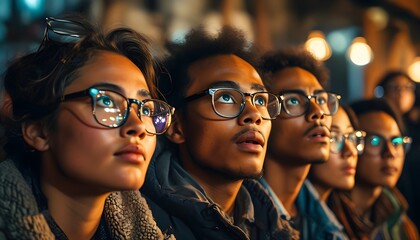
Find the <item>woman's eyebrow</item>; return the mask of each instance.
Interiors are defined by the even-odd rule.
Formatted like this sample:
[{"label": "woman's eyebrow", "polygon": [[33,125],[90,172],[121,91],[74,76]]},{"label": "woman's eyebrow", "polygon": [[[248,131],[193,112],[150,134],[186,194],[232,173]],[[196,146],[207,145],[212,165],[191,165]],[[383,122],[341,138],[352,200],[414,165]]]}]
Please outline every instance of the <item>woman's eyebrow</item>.
[{"label": "woman's eyebrow", "polygon": [[137,91],[137,95],[141,97],[150,98],[151,98],[151,95],[149,91],[145,89],[141,89]]}]

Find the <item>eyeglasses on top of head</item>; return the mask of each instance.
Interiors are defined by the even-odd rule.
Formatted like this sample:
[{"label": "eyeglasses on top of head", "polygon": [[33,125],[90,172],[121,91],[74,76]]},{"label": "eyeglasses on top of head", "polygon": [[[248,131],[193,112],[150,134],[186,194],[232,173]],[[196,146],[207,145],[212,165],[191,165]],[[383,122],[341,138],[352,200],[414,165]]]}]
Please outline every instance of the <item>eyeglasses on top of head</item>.
[{"label": "eyeglasses on top of head", "polygon": [[56,43],[73,43],[79,41],[81,38],[89,33],[89,29],[86,28],[82,23],[75,20],[65,19],[60,19],[51,17],[47,17],[46,20],[46,28],[45,28],[43,40],[38,49],[38,52],[47,42],[52,41]]},{"label": "eyeglasses on top of head", "polygon": [[206,95],[210,95],[211,97],[213,111],[219,116],[225,118],[234,118],[239,116],[243,111],[245,107],[246,101],[246,96],[251,98],[252,105],[256,107],[261,115],[262,118],[266,120],[275,119],[280,113],[281,105],[276,95],[268,92],[264,92],[244,93],[238,89],[232,88],[210,88],[184,98],[184,102],[189,102],[197,99],[202,97]]},{"label": "eyeglasses on top of head", "polygon": [[344,150],[345,142],[346,140],[350,142],[352,146],[356,149],[358,154],[360,154],[363,152],[365,144],[365,139],[366,133],[365,131],[357,130],[350,133],[344,134],[342,132],[332,129],[330,135],[330,151],[334,153],[340,153]]},{"label": "eyeglasses on top of head", "polygon": [[365,140],[365,152],[378,155],[383,153],[388,146],[388,142],[397,150],[403,150],[406,154],[409,150],[412,142],[412,138],[408,136],[396,136],[389,139],[387,139],[383,136],[377,133],[367,133]]},{"label": "eyeglasses on top of head", "polygon": [[171,124],[172,116],[174,114],[175,108],[163,101],[155,99],[148,99],[140,100],[129,98],[127,98],[121,94],[115,91],[92,87],[85,90],[64,95],[61,99],[62,102],[87,96],[91,98],[92,114],[97,123],[108,128],[117,128],[125,124],[129,116],[132,104],[136,104],[138,106],[137,115],[145,125],[146,131],[151,134],[163,134]]},{"label": "eyeglasses on top of head", "polygon": [[290,116],[294,117],[303,115],[307,113],[310,107],[310,100],[315,98],[315,102],[320,108],[323,112],[323,114],[328,116],[333,115],[337,112],[339,105],[339,101],[341,98],[341,96],[331,92],[325,91],[319,91],[312,95],[306,95],[303,91],[299,90],[289,90],[280,93],[279,97],[282,104],[282,109]]}]

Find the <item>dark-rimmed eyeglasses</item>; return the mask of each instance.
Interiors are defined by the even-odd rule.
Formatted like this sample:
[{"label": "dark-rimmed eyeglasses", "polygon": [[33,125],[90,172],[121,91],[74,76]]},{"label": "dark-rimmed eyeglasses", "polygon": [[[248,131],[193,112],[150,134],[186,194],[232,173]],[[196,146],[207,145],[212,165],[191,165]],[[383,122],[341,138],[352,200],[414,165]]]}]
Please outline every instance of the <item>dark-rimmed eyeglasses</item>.
[{"label": "dark-rimmed eyeglasses", "polygon": [[365,144],[365,140],[364,139],[366,135],[366,132],[358,130],[350,133],[344,134],[342,132],[332,129],[330,135],[330,151],[334,153],[340,153],[344,150],[345,142],[346,140],[351,143],[351,147],[352,146],[356,149],[358,154],[360,154],[363,152]]},{"label": "dark-rimmed eyeglasses", "polygon": [[72,43],[76,42],[84,36],[88,34],[89,30],[83,24],[79,22],[74,20],[64,19],[60,19],[51,17],[47,17],[46,20],[46,28],[45,28],[43,40],[38,49],[38,52],[47,42],[52,41],[58,43]]},{"label": "dark-rimmed eyeglasses", "polygon": [[325,91],[319,91],[312,95],[306,95],[303,91],[299,90],[291,90],[282,92],[279,96],[282,105],[282,109],[290,116],[294,117],[303,115],[309,111],[310,105],[310,100],[314,99],[316,104],[318,105],[323,112],[324,115],[332,115],[336,113],[338,109],[339,103],[341,96],[334,93],[329,92]]},{"label": "dark-rimmed eyeglasses", "polygon": [[189,102],[197,99],[202,97],[206,95],[211,95],[212,106],[215,113],[219,116],[225,118],[235,118],[241,114],[245,107],[246,101],[246,97],[251,97],[251,101],[253,105],[257,108],[263,119],[267,120],[271,119],[275,119],[280,113],[281,105],[276,95],[266,92],[245,93],[237,89],[231,88],[210,88],[197,93],[192,95],[185,98],[185,102]]},{"label": "dark-rimmed eyeglasses", "polygon": [[375,133],[369,133],[366,135],[365,142],[365,148],[364,152],[367,153],[374,155],[379,155],[383,153],[388,146],[387,142],[388,143],[392,143],[390,144],[398,151],[403,151],[407,152],[411,146],[412,140],[410,137],[406,136],[396,136],[389,139],[387,139],[383,136],[379,134]]},{"label": "dark-rimmed eyeglasses", "polygon": [[117,92],[110,90],[106,90],[92,87],[85,90],[64,95],[61,99],[61,101],[67,101],[73,99],[89,96],[91,98],[92,114],[97,123],[108,128],[117,128],[123,125],[127,120],[129,116],[132,104],[136,104],[138,107],[136,114],[145,125],[146,131],[151,134],[162,134],[167,130],[171,122],[172,116],[174,113],[175,109],[165,102],[155,99],[150,99],[140,100],[128,98]]}]

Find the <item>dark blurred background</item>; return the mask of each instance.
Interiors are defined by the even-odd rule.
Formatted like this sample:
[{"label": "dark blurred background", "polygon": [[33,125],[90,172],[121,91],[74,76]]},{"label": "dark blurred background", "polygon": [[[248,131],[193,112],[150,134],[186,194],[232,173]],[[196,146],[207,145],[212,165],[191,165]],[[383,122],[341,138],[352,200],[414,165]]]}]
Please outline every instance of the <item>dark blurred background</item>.
[{"label": "dark blurred background", "polygon": [[149,36],[154,43],[155,55],[161,55],[165,53],[164,45],[165,41],[180,41],[188,30],[198,25],[203,25],[211,31],[217,31],[222,25],[231,25],[242,29],[250,40],[254,42],[262,52],[273,49],[295,45],[305,45],[324,61],[330,70],[331,77],[329,89],[343,95],[343,103],[362,98],[372,97],[374,86],[385,71],[397,69],[409,71],[412,77],[420,81],[420,34],[420,0],[90,0],[0,0],[0,72],[4,71],[8,63],[14,58],[29,51],[36,50],[42,39],[45,26],[45,16],[58,16],[68,13],[79,13],[107,29],[119,26],[129,26]]}]

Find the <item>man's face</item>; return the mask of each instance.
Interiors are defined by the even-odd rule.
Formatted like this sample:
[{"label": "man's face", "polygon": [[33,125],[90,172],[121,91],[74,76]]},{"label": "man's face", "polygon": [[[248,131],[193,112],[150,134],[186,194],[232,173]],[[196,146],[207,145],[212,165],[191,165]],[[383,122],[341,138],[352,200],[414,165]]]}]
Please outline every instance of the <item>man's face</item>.
[{"label": "man's face", "polygon": [[[273,127],[271,132],[268,153],[275,159],[285,165],[303,165],[320,162],[325,162],[329,156],[329,131],[331,124],[331,116],[324,115],[319,105],[311,98],[309,108],[305,114],[293,117],[288,115],[283,108],[281,114],[277,119],[273,121]],[[313,95],[317,92],[323,89],[313,74],[303,69],[296,67],[290,67],[277,72],[272,77],[272,83],[271,93],[279,94],[285,91],[296,90],[301,91],[307,95]]]},{"label": "man's face", "polygon": [[[178,113],[184,139],[180,146],[182,164],[187,171],[196,178],[206,181],[213,181],[220,178],[237,180],[245,178],[257,176],[261,173],[266,152],[267,142],[271,127],[271,120],[263,120],[256,107],[252,105],[250,97],[246,97],[245,108],[237,118],[224,118],[216,114],[212,107],[212,98],[209,94],[187,103],[183,112]],[[249,63],[234,55],[217,55],[197,61],[191,65],[188,71],[191,80],[186,92],[187,97],[209,88],[226,87],[231,87],[247,93],[252,93],[264,90],[262,80],[256,71]],[[231,99],[223,97],[214,101],[230,101]]]}]

